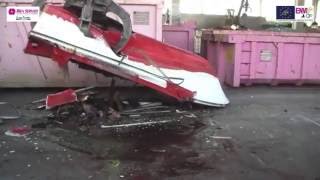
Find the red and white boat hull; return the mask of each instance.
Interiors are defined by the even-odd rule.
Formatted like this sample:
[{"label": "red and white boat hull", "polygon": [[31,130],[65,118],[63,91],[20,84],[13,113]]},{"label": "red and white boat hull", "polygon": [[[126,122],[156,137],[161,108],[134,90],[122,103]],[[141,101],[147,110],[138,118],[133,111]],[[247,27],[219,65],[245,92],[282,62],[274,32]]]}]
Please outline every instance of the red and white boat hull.
[{"label": "red and white boat hull", "polygon": [[57,6],[47,5],[44,8],[39,20],[30,33],[30,40],[26,49],[27,53],[49,57],[56,61],[62,66],[72,60],[78,63],[87,65],[106,72],[111,73],[151,88],[181,100],[189,101],[210,106],[225,106],[230,102],[225,95],[219,81],[214,75],[214,71],[208,61],[198,56],[185,51],[165,44],[134,32],[128,43],[122,50],[120,55],[115,53],[112,48],[120,38],[120,33],[115,31],[105,30],[92,25],[90,29],[91,37],[85,36],[78,27],[79,21],[78,17],[61,7]]}]

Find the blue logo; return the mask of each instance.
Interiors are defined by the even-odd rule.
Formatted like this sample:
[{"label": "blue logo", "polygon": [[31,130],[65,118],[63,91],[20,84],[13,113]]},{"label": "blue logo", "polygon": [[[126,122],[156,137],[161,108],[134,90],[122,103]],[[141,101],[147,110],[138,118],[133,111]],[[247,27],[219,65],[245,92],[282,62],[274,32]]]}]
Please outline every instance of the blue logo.
[{"label": "blue logo", "polygon": [[277,6],[276,9],[276,19],[279,20],[287,20],[291,19],[294,20],[295,18],[295,6]]}]

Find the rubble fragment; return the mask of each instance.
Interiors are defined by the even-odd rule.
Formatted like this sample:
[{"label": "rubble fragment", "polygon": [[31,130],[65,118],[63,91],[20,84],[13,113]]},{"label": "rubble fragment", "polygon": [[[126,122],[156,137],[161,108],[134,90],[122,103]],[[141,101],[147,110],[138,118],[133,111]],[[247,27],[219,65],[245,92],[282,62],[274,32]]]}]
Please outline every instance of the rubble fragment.
[{"label": "rubble fragment", "polygon": [[112,108],[109,108],[109,109],[108,113],[111,114],[107,117],[112,121],[113,121],[117,120],[121,118],[121,114]]},{"label": "rubble fragment", "polygon": [[52,109],[52,108],[66,104],[72,103],[78,101],[77,96],[75,91],[71,89],[70,89],[54,94],[50,94],[47,96],[46,103],[46,109]]},{"label": "rubble fragment", "polygon": [[110,128],[122,128],[126,127],[141,126],[148,126],[158,124],[162,124],[172,122],[172,120],[164,120],[162,121],[155,121],[149,122],[135,123],[129,124],[113,125],[109,125],[111,126],[105,125],[101,125],[101,128],[105,129]]},{"label": "rubble fragment", "polygon": [[186,114],[183,116],[190,118],[196,118],[198,117],[194,114],[190,113],[191,114]]},{"label": "rubble fragment", "polygon": [[88,116],[90,117],[93,118],[97,117],[98,113],[98,111],[95,107],[88,103],[83,103],[82,106],[84,111],[87,117]]},{"label": "rubble fragment", "polygon": [[130,113],[139,111],[143,111],[156,109],[160,109],[169,108],[168,106],[157,105],[155,106],[141,107],[134,109],[132,109],[128,110],[122,112],[124,113]]},{"label": "rubble fragment", "polygon": [[157,106],[161,106],[164,104],[161,102],[139,102],[139,105],[142,107],[147,107],[154,106],[152,107]]},{"label": "rubble fragment", "polygon": [[31,134],[31,129],[28,127],[15,127],[17,128],[12,128],[6,131],[5,134],[5,135],[15,137],[24,137],[30,134]]},{"label": "rubble fragment", "polygon": [[36,107],[35,110],[42,110],[46,108],[46,105],[40,105]]},{"label": "rubble fragment", "polygon": [[220,136],[211,136],[211,138],[216,139],[232,139],[232,137],[228,137]]},{"label": "rubble fragment", "polygon": [[[88,87],[75,90],[75,93],[81,93],[91,90],[95,88],[95,86],[90,86]],[[43,99],[36,100],[31,103],[33,104],[42,103],[46,101],[46,98],[41,98]]]}]

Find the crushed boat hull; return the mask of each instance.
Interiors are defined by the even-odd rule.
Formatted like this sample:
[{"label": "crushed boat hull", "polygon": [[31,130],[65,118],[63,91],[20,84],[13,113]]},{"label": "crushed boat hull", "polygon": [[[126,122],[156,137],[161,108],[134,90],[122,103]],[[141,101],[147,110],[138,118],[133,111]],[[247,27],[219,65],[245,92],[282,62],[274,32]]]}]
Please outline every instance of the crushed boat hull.
[{"label": "crushed boat hull", "polygon": [[112,30],[108,30],[92,25],[90,28],[91,37],[85,36],[78,27],[80,22],[78,17],[62,7],[50,5],[46,5],[44,8],[39,20],[30,33],[29,41],[25,51],[28,53],[48,57],[52,59],[62,66],[66,64],[71,60],[77,63],[86,65],[124,78],[156,90],[173,97],[179,100],[188,101],[211,106],[226,106],[229,102],[222,89],[219,81],[214,75],[214,70],[207,60],[188,52],[165,44],[137,33],[133,33],[125,47],[122,49],[121,54],[116,54],[112,49],[120,38],[120,32]]}]

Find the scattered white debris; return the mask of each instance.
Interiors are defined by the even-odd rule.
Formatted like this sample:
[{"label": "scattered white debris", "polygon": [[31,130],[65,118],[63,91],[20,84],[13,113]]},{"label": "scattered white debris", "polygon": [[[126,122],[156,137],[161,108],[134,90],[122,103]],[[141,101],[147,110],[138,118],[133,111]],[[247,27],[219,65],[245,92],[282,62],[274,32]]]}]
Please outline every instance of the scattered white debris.
[{"label": "scattered white debris", "polygon": [[15,137],[23,137],[26,135],[22,135],[20,134],[14,133],[8,130],[8,131],[5,132],[5,135]]},{"label": "scattered white debris", "polygon": [[139,105],[144,107],[157,106],[162,106],[162,102],[139,102]]},{"label": "scattered white debris", "polygon": [[134,115],[129,115],[129,117],[133,118],[137,118],[142,116],[138,114],[132,114]]},{"label": "scattered white debris", "polygon": [[209,121],[210,126],[216,126],[216,123],[212,121]]},{"label": "scattered white debris", "polygon": [[3,120],[15,120],[20,118],[20,116],[0,116],[0,119]]},{"label": "scattered white debris", "polygon": [[104,125],[101,125],[101,128],[105,129],[110,128],[118,128],[127,127],[140,126],[147,125],[162,124],[172,122],[171,120],[165,120],[161,121],[155,121],[151,122],[135,123],[130,124],[116,125],[112,125],[108,126]]},{"label": "scattered white debris", "polygon": [[187,111],[181,111],[177,109],[176,108],[176,113],[181,114],[183,113],[187,113]]},{"label": "scattered white debris", "polygon": [[232,139],[232,137],[216,136],[210,136],[211,138],[216,139]]},{"label": "scattered white debris", "polygon": [[192,118],[196,118],[198,117],[194,114],[187,114],[183,116],[186,116],[184,117]]}]

